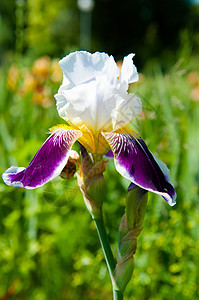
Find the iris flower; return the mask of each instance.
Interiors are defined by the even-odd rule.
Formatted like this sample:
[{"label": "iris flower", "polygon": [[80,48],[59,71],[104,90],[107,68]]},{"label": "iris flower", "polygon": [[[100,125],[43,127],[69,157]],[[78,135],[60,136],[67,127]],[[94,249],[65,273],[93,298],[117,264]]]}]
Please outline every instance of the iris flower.
[{"label": "iris flower", "polygon": [[131,182],[129,189],[133,186],[136,185],[145,190],[153,192],[160,195],[172,206],[174,205],[176,196],[175,191],[170,179],[170,172],[164,163],[158,159],[150,152],[145,143],[137,133],[129,127],[130,123],[139,115],[142,109],[141,101],[134,93],[128,93],[129,84],[138,81],[138,73],[133,61],[134,54],[130,54],[124,58],[121,70],[120,72],[112,56],[102,53],[97,52],[93,54],[83,51],[77,51],[66,56],[60,61],[60,65],[63,72],[63,81],[55,97],[59,115],[68,123],[63,125],[58,125],[50,129],[51,134],[40,148],[27,168],[17,167],[11,166],[3,175],[3,180],[8,185],[29,189],[36,188],[43,185],[61,174],[63,170],[73,156],[72,147],[76,140],[88,151],[96,162],[102,160],[104,155],[109,158],[114,159],[116,169],[120,174]]}]

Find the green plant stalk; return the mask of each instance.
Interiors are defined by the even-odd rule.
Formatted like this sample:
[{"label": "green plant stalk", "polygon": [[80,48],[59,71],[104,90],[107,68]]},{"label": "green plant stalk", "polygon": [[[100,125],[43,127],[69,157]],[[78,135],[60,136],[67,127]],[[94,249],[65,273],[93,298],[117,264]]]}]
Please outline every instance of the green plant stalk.
[{"label": "green plant stalk", "polygon": [[113,299],[116,300],[123,300],[123,292],[119,290],[113,290]]},{"label": "green plant stalk", "polygon": [[103,218],[94,219],[94,220],[97,230],[100,241],[105,258],[106,262],[109,272],[112,283],[113,295],[113,300],[122,300],[123,298],[123,292],[119,290],[116,283],[114,279],[114,271],[116,266],[116,262],[113,255],[110,245],[105,227],[103,220]]}]

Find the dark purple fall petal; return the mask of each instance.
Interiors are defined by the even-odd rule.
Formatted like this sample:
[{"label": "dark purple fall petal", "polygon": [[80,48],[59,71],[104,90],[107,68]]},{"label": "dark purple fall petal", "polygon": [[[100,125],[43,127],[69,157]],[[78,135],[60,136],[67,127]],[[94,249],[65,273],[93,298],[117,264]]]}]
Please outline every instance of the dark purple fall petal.
[{"label": "dark purple fall petal", "polygon": [[76,139],[80,137],[83,134],[78,130],[72,130],[60,129],[50,135],[48,139],[44,143],[38,151],[31,162],[27,168],[11,167],[2,175],[4,182],[8,185],[30,189],[38,187],[43,185],[47,182],[53,179],[59,175],[63,169],[67,162],[69,155],[69,151]]},{"label": "dark purple fall petal", "polygon": [[107,132],[103,134],[107,140],[114,154],[114,159],[116,168],[119,173],[133,183],[139,186],[144,189],[148,190],[161,195],[168,203],[168,204],[172,206],[175,204],[176,194],[172,184],[170,180],[170,173],[168,169],[164,163],[156,158],[149,150],[144,142],[141,138],[136,138],[128,134],[123,134]]}]

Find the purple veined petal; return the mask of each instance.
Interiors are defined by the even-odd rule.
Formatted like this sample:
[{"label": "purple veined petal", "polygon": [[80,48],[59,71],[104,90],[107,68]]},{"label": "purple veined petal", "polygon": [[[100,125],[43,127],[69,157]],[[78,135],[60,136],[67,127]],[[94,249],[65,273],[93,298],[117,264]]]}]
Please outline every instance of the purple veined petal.
[{"label": "purple veined petal", "polygon": [[58,176],[66,165],[69,156],[70,150],[74,142],[82,135],[81,131],[77,130],[73,130],[59,129],[52,133],[40,148],[27,168],[17,167],[11,167],[4,172],[2,176],[3,179],[6,184],[11,186],[24,188],[28,189],[32,189],[41,186]]},{"label": "purple veined petal", "polygon": [[133,183],[137,185],[146,190],[151,191],[162,196],[168,203],[171,206],[175,205],[176,194],[172,184],[170,180],[170,173],[168,169],[165,164],[156,158],[149,150],[144,142],[141,138],[136,138],[128,134],[122,134],[110,132],[103,133],[103,134],[107,140],[114,154],[114,159],[116,168],[119,173]]}]

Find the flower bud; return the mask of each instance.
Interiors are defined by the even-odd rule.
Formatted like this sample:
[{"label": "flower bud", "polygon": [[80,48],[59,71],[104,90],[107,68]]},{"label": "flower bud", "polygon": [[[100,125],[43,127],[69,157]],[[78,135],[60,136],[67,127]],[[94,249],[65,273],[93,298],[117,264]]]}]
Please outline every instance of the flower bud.
[{"label": "flower bud", "polygon": [[125,261],[122,262],[117,264],[114,273],[114,278],[117,285],[121,291],[124,291],[132,276],[134,268],[134,260],[132,257],[132,259]]},{"label": "flower bud", "polygon": [[123,291],[126,287],[132,276],[134,267],[134,254],[136,253],[137,243],[137,239],[143,228],[141,227],[144,217],[147,201],[147,192],[139,187],[130,185],[132,186],[128,191],[126,202],[126,210],[124,215],[121,221],[120,227],[118,233],[117,264],[114,272],[114,276],[117,286]]},{"label": "flower bud", "polygon": [[147,203],[148,195],[147,191],[137,186],[131,184],[128,189],[127,197],[126,202],[126,211],[127,225],[129,229],[140,227],[142,224],[144,217]]}]

